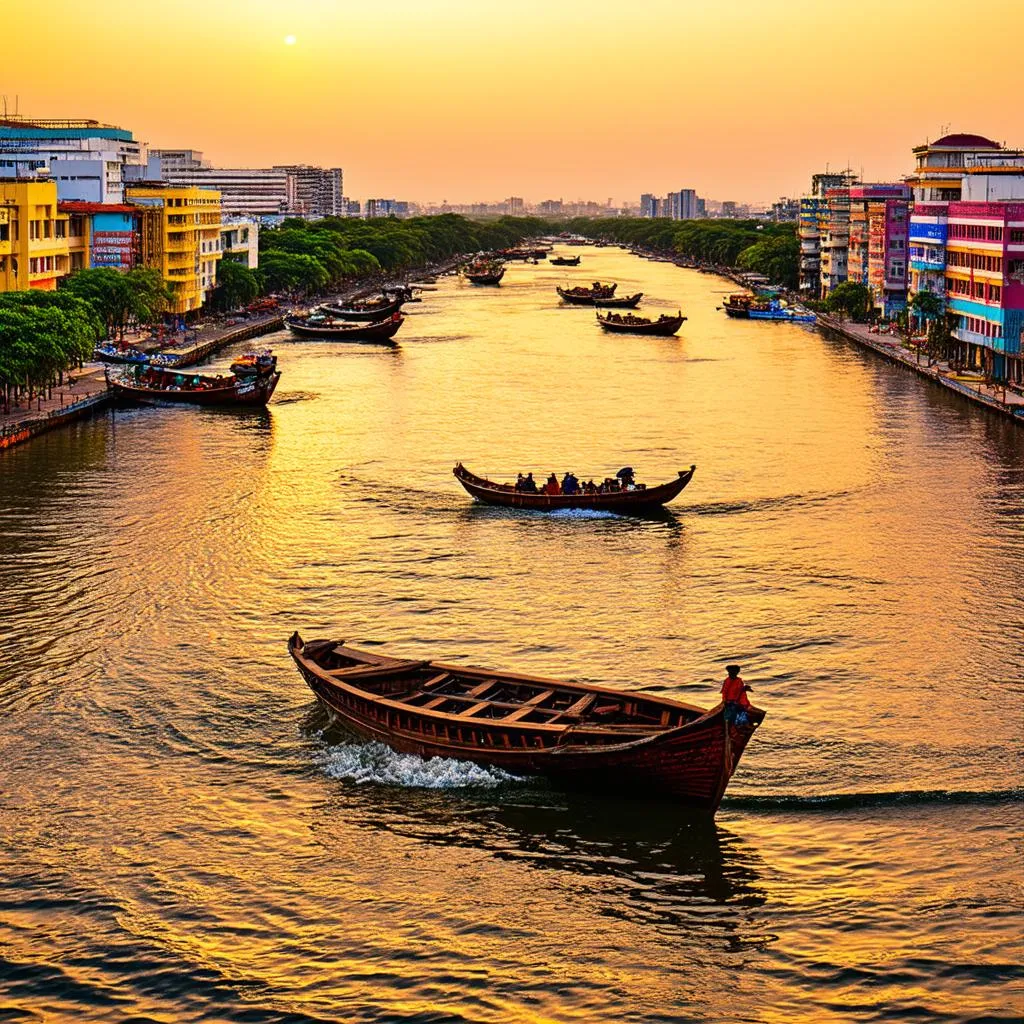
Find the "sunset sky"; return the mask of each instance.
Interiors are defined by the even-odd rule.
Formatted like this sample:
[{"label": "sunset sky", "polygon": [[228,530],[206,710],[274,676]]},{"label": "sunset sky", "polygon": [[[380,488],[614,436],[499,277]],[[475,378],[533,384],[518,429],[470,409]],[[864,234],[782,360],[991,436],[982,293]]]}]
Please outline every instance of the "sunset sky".
[{"label": "sunset sky", "polygon": [[[457,202],[490,201],[508,197],[637,201],[640,193],[692,187],[707,198],[762,202],[803,192],[813,171],[850,165],[872,180],[897,178],[911,169],[910,146],[938,136],[946,126],[1024,146],[1024,113],[1019,77],[1024,10],[1020,0],[991,0],[977,9],[958,0],[872,0],[832,6],[806,0],[635,0],[515,0],[506,4],[471,0],[180,0],[168,4],[58,0],[43,5],[15,2],[3,14],[7,38],[0,78],[8,109],[39,117],[90,117],[127,128],[150,146],[199,148],[217,166],[254,166],[294,161],[343,167],[349,196]],[[980,24],[964,24],[964,12],[976,11]]]}]

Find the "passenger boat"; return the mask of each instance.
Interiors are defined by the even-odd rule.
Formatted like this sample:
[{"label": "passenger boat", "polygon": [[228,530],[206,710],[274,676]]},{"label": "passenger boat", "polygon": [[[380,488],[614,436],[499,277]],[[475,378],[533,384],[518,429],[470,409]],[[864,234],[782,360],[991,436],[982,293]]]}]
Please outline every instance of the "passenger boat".
[{"label": "passenger boat", "polygon": [[285,317],[285,324],[294,333],[303,337],[318,338],[327,340],[388,341],[393,338],[406,318],[399,312],[395,312],[387,319],[376,322],[353,322],[349,323],[329,317],[313,315],[305,317]]},{"label": "passenger boat", "polygon": [[551,257],[549,261],[552,265],[559,266],[579,266],[581,262],[581,256],[578,255],[574,257]]},{"label": "passenger boat", "polygon": [[116,396],[122,399],[153,404],[194,404],[206,406],[265,406],[274,392],[281,375],[276,369],[276,357],[271,357],[270,362],[260,367],[256,374],[237,374],[214,377],[152,366],[126,367],[117,374],[107,370],[107,383]]},{"label": "passenger boat", "polygon": [[556,291],[564,301],[571,304],[619,308],[636,308],[643,296],[643,292],[627,297],[614,297],[615,284],[588,289],[580,287],[567,289],[557,286]]},{"label": "passenger boat", "polygon": [[502,484],[477,476],[463,466],[460,461],[453,469],[453,473],[467,492],[481,502],[492,505],[549,512],[566,509],[585,509],[619,512],[649,512],[670,502],[689,484],[695,471],[693,464],[687,471],[679,471],[676,479],[664,484],[652,487],[637,485],[630,489],[612,490],[601,493],[549,494],[518,491],[513,484]]},{"label": "passenger boat", "polygon": [[276,358],[269,349],[259,352],[253,351],[245,352],[230,364],[231,372],[240,377],[256,377],[273,371],[276,366]]},{"label": "passenger boat", "polygon": [[381,296],[379,300],[373,300],[352,303],[347,306],[323,305],[319,308],[325,313],[333,317],[347,320],[379,322],[390,317],[401,310],[404,303],[408,300],[401,296],[395,297]]},{"label": "passenger boat", "polygon": [[478,261],[468,265],[464,272],[466,277],[471,283],[479,285],[498,285],[503,278],[505,271],[503,264],[497,261]]},{"label": "passenger boat", "polygon": [[610,313],[603,316],[597,313],[597,322],[603,330],[611,332],[667,336],[676,334],[682,324],[687,318],[680,313],[674,316],[663,314],[656,320],[636,316],[632,314],[623,315]]},{"label": "passenger boat", "polygon": [[288,650],[304,680],[333,719],[361,738],[379,741],[400,752],[470,761],[520,776],[544,776],[565,787],[668,798],[681,805],[714,815],[750,738],[766,716],[762,709],[750,708],[746,724],[727,723],[722,703],[708,710],[655,694],[559,681],[543,677],[485,670],[429,660],[408,660],[366,652],[332,639],[305,642],[296,631],[288,641]]}]

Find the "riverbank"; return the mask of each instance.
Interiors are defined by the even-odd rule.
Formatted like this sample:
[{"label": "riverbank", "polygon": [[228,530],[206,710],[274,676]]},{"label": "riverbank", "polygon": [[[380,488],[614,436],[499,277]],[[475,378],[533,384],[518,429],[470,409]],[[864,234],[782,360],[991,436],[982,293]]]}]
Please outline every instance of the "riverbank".
[{"label": "riverbank", "polygon": [[1024,396],[1007,389],[987,383],[976,376],[959,373],[944,361],[918,362],[918,354],[907,349],[898,336],[873,333],[867,325],[854,323],[826,314],[818,314],[818,325],[828,331],[833,331],[897,364],[903,366],[975,403],[1009,417],[1019,424],[1024,425]]},{"label": "riverbank", "polygon": [[[92,415],[106,406],[112,400],[105,378],[106,363],[92,361],[68,376],[69,383],[52,390],[49,399],[38,395],[25,404],[12,406],[9,413],[0,412],[0,449],[5,449],[29,440],[45,432]],[[162,349],[162,354],[176,358],[175,366],[182,368],[195,366],[230,345],[278,330],[284,325],[284,312],[274,312],[240,321],[219,323],[215,321],[202,322],[195,331],[190,344]],[[386,275],[375,275],[354,283],[350,288],[325,298],[318,298],[313,306],[325,302],[346,302],[372,293],[395,282]],[[421,272],[406,275],[405,288],[420,277],[450,274],[465,260],[465,255],[426,266]]]}]

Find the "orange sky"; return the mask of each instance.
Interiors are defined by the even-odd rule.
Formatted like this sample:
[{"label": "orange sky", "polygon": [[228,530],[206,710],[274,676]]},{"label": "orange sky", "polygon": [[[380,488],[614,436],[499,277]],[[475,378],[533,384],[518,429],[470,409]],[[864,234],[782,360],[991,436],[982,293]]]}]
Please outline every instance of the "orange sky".
[{"label": "orange sky", "polygon": [[[491,201],[507,197],[637,201],[640,192],[694,187],[705,197],[759,202],[801,193],[813,171],[850,164],[875,181],[909,172],[912,145],[938,136],[944,125],[1024,146],[1024,105],[1019,96],[1024,7],[1020,0],[988,0],[975,8],[958,0],[869,0],[836,6],[804,0],[507,0],[175,0],[168,2],[52,0],[43,6],[12,0],[0,17],[7,41],[0,70],[0,91],[26,115],[93,118],[127,127],[150,146],[195,147],[220,166],[259,166],[281,161],[343,166],[347,194],[456,202]],[[977,11],[982,27],[963,26],[963,10]]]}]

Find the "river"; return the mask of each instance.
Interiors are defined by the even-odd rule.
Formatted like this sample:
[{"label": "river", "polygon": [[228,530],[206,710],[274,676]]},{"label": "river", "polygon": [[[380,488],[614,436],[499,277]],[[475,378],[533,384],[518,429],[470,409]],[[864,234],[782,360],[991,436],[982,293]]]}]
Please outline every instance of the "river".
[{"label": "river", "polygon": [[[284,376],[267,411],[242,414],[179,408],[118,410],[0,454],[0,1019],[7,1021],[402,1022],[979,1022],[1019,1020],[1024,1008],[1021,930],[1021,682],[1024,677],[1024,431],[856,348],[806,327],[727,320],[716,308],[728,281],[588,246],[579,269],[511,264],[500,289],[444,279],[409,310],[396,347],[270,339]],[[333,734],[286,654],[286,639],[295,628],[396,653],[653,690],[711,706],[728,661],[737,661],[766,714],[713,825],[678,814],[671,806],[572,794],[450,762],[425,762]],[[696,476],[663,518],[509,512],[475,506],[450,473],[457,459],[482,475],[610,474],[627,463],[652,484],[696,463]],[[602,278],[648,294],[643,309],[688,315],[677,339],[603,335],[590,309],[561,307],[553,286]]]}]

